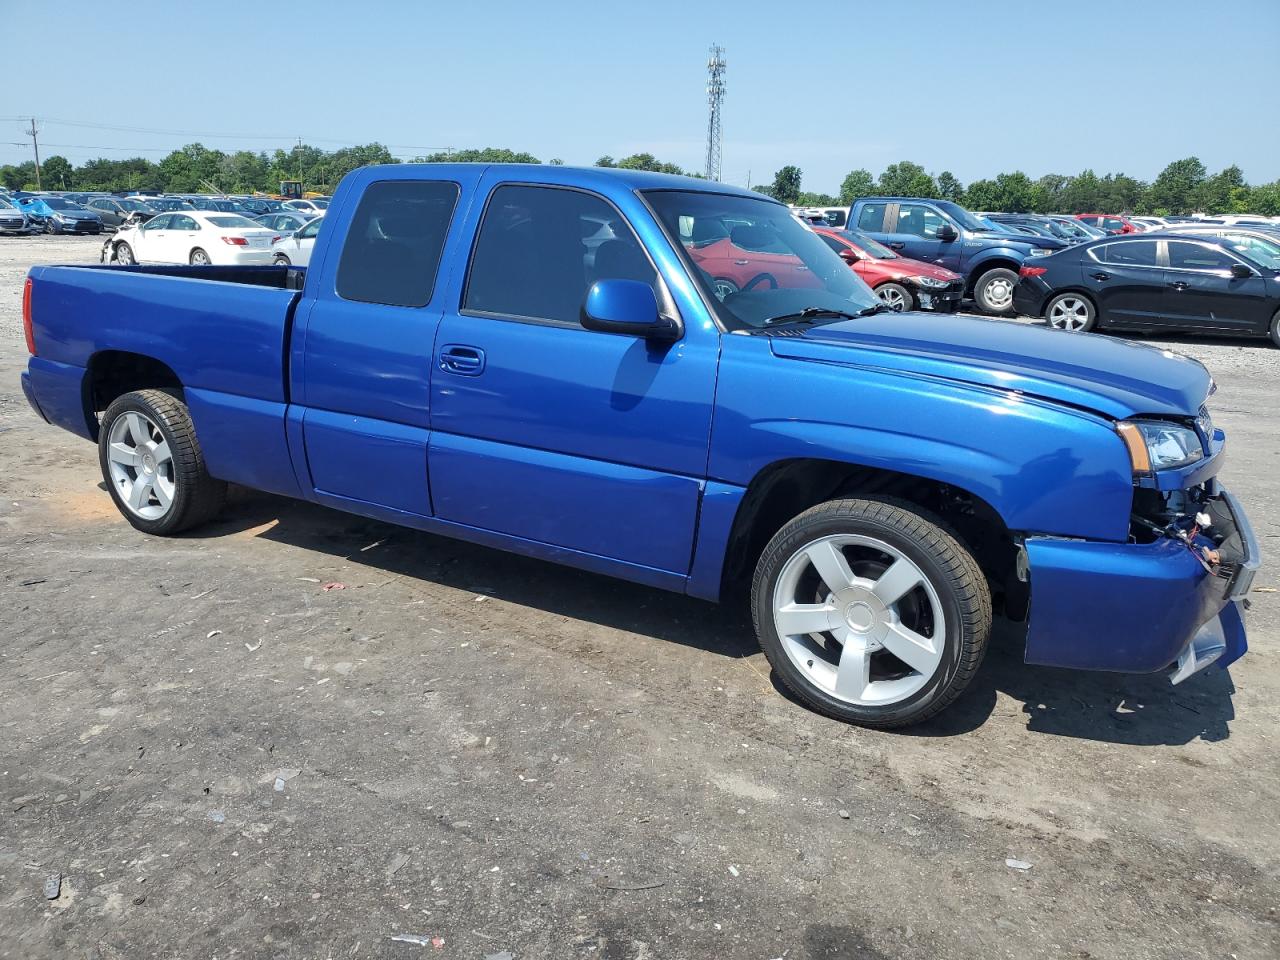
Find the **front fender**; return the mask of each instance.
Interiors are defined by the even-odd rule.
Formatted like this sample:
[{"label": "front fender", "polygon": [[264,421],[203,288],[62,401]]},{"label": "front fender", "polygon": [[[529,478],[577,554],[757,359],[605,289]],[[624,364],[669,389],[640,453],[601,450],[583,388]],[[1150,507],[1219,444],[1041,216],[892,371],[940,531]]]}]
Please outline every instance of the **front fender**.
[{"label": "front fender", "polygon": [[1028,249],[1021,249],[1011,246],[999,246],[986,249],[976,254],[969,262],[968,271],[973,276],[994,265],[1001,265],[996,261],[1011,261],[1019,266],[1030,255]]},{"label": "front fender", "polygon": [[1013,393],[939,378],[828,362],[775,357],[767,337],[725,336],[710,457],[711,479],[743,487],[770,464],[789,459],[821,459],[895,471],[950,484],[987,501],[1011,530],[1119,542],[1127,540],[1132,494],[1131,465],[1122,443],[1106,418]]}]

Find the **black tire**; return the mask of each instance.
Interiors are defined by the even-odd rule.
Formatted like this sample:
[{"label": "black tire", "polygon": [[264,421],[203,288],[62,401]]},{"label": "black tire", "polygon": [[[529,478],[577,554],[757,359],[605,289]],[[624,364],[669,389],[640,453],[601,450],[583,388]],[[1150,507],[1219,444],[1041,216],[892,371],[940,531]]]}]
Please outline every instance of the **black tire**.
[{"label": "black tire", "polygon": [[51,218],[45,220],[43,227],[44,233],[47,235],[56,235],[58,231],[56,225]]},{"label": "black tire", "polygon": [[[919,723],[937,714],[956,699],[976,674],[986,650],[992,622],[991,595],[984,575],[971,554],[941,522],[910,504],[884,500],[846,499],[824,502],[802,513],[779,530],[766,547],[756,567],[751,593],[752,619],[760,646],[783,684],[802,702],[819,712],[847,722],[874,728],[894,728]],[[837,698],[805,677],[786,651],[776,629],[773,610],[774,589],[786,562],[803,548],[824,537],[848,534],[869,536],[893,547],[920,569],[936,593],[943,616],[941,661],[923,687],[909,696],[887,705],[859,705]]]},{"label": "black tire", "polygon": [[[1044,312],[1045,322],[1050,328],[1079,333],[1088,332],[1094,329],[1097,319],[1096,306],[1088,296],[1074,291],[1070,291],[1054,296],[1047,304]],[[1061,312],[1062,316],[1055,316],[1055,312]],[[1071,308],[1069,313],[1066,308]]]},{"label": "black tire", "polygon": [[207,252],[202,249],[197,247],[192,250],[190,254],[189,261],[190,265],[210,265],[211,261]]},{"label": "black tire", "polygon": [[283,266],[287,267],[291,265],[291,260],[286,255],[278,254],[274,258],[273,263],[277,266]]},{"label": "black tire", "polygon": [[[114,400],[103,414],[99,438],[100,465],[109,491],[121,514],[139,531],[158,536],[172,535],[209,521],[219,513],[226,499],[227,484],[208,475],[201,449],[186,404],[172,392],[155,389],[146,389],[125,394]],[[111,428],[117,418],[131,411],[140,413],[157,426],[171,450],[175,492],[167,513],[156,519],[147,519],[132,512],[124,501],[110,471],[108,451]]]},{"label": "black tire", "polygon": [[[1019,279],[1017,273],[1007,268],[999,267],[987,271],[980,275],[973,288],[973,297],[979,309],[985,313],[995,315],[1007,315],[1013,312],[1013,290]],[[994,294],[1007,290],[1007,298],[994,299]]]},{"label": "black tire", "polygon": [[131,265],[137,262],[130,245],[126,242],[120,241],[115,248],[115,254],[116,262],[125,265]]},{"label": "black tire", "polygon": [[1272,319],[1269,330],[1269,335],[1272,342],[1275,346],[1280,347],[1280,311],[1277,311]]},{"label": "black tire", "polygon": [[[883,302],[899,312],[917,310],[918,306],[914,293],[904,285],[892,282],[887,282],[874,288],[874,293]],[[902,306],[894,306],[899,302]]]}]

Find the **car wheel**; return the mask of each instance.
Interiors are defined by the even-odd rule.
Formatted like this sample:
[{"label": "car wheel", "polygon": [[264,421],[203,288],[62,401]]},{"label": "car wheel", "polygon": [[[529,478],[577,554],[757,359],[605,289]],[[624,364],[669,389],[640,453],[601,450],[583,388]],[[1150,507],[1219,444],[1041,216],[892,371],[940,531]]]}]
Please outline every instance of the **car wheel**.
[{"label": "car wheel", "polygon": [[751,598],[754,624],[761,647],[782,683],[809,707],[836,718],[869,727],[890,728],[921,722],[949,705],[974,677],[985,651],[993,618],[987,582],[974,558],[949,530],[911,505],[876,500],[844,499],[819,504],[790,521],[771,539],[756,567]]},{"label": "car wheel", "polygon": [[226,484],[208,475],[201,450],[186,404],[168,391],[149,389],[124,394],[109,405],[102,418],[99,435],[100,464],[106,484],[118,509],[135,528],[153,535],[171,535],[211,519],[220,511],[226,497]]},{"label": "car wheel", "polygon": [[277,266],[283,266],[287,267],[291,265],[290,259],[286,255],[278,254],[274,258],[274,264]]},{"label": "car wheel", "polygon": [[991,314],[1006,314],[1011,312],[1013,307],[1013,293],[1019,277],[1014,271],[1005,268],[994,268],[982,274],[975,285],[973,295],[980,311]]},{"label": "car wheel", "polygon": [[915,299],[911,291],[898,283],[888,282],[874,288],[874,292],[881,302],[897,312],[907,311],[916,309]]},{"label": "car wheel", "polygon": [[209,265],[211,261],[208,254],[202,248],[194,248],[191,253],[189,261],[191,265]]},{"label": "car wheel", "polygon": [[740,287],[732,280],[725,278],[713,278],[712,283],[712,289],[714,294],[718,300],[723,301],[729,296],[740,291]]},{"label": "car wheel", "polygon": [[56,224],[54,223],[52,219],[47,219],[44,224],[43,228],[46,235],[54,235],[58,232]]},{"label": "car wheel", "polygon": [[1051,328],[1075,332],[1087,332],[1094,327],[1096,320],[1096,310],[1092,302],[1086,297],[1077,293],[1064,293],[1052,298],[1047,306],[1045,313],[1046,322]]},{"label": "car wheel", "polygon": [[1270,338],[1275,346],[1280,347],[1280,310],[1273,317],[1270,325],[1269,332]]},{"label": "car wheel", "polygon": [[115,257],[117,262],[124,265],[129,265],[137,263],[130,245],[126,242],[121,241],[115,246]]}]

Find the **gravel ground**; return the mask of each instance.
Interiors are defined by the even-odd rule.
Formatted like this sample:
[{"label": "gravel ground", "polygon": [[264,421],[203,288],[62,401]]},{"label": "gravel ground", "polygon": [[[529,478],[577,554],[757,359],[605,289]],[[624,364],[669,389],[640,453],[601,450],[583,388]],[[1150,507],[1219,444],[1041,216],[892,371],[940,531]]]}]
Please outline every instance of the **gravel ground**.
[{"label": "gravel ground", "polygon": [[[1254,594],[1249,656],[1173,689],[1164,680],[1025,668],[1012,637],[999,637],[971,690],[942,718],[905,734],[846,727],[806,711],[777,690],[739,612],[260,494],[239,492],[220,523],[177,540],[148,539],[122,522],[101,487],[94,447],[39,422],[21,397],[20,279],[32,263],[95,261],[100,242],[76,238],[0,239],[0,662],[0,958],[632,958],[1269,958],[1280,956],[1280,762],[1277,758],[1280,606],[1272,592]],[[1280,352],[1257,343],[1168,342],[1206,361],[1220,382],[1214,417],[1232,435],[1227,480],[1243,500],[1265,545],[1280,537],[1278,492]],[[1272,564],[1256,586],[1276,587]]]}]

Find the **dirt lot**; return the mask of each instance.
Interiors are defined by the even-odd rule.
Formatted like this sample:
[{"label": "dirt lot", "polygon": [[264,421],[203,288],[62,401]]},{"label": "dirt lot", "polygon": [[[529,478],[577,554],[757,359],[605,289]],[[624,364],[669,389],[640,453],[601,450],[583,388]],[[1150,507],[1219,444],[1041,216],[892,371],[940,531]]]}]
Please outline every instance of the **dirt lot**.
[{"label": "dirt lot", "polygon": [[[220,524],[178,540],[148,539],[124,523],[101,488],[95,448],[38,420],[21,397],[20,280],[31,263],[96,259],[95,239],[0,239],[0,765],[0,957],[7,958],[697,958],[1274,958],[1280,954],[1280,711],[1280,600],[1268,591],[1253,595],[1250,654],[1227,673],[1216,669],[1176,689],[1163,680],[1026,668],[1009,637],[994,646],[972,690],[936,723],[904,734],[867,732],[815,716],[778,692],[739,612],[267,496],[241,492]],[[1279,539],[1280,351],[1258,344],[1170,343],[1208,362],[1220,382],[1214,417],[1232,436],[1227,480],[1246,503],[1265,546]],[[62,875],[59,897],[45,899],[46,878]],[[1275,564],[1263,568],[1257,587],[1276,586]]]}]

